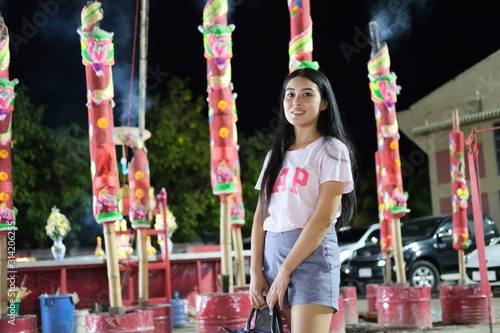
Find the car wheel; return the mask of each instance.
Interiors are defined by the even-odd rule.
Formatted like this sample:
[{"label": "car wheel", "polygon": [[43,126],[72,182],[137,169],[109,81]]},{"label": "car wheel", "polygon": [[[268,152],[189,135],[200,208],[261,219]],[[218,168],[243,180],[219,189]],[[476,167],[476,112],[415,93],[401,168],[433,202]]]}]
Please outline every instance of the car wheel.
[{"label": "car wheel", "polygon": [[427,287],[431,288],[431,293],[437,292],[438,288],[439,274],[437,269],[431,262],[421,260],[414,263],[411,269],[410,276],[410,282],[411,286],[418,287]]}]

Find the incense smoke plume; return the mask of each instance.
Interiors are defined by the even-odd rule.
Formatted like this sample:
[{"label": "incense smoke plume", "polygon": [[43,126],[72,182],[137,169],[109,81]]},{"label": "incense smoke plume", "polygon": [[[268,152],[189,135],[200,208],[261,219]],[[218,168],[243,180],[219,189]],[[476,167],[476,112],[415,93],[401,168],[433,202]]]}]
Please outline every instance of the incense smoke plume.
[{"label": "incense smoke plume", "polygon": [[[228,22],[238,6],[242,4],[245,0],[228,0]],[[209,0],[194,0],[201,13],[202,12],[206,4]],[[201,20],[201,15],[200,18]]]},{"label": "incense smoke plume", "polygon": [[402,0],[389,2],[381,0],[372,5],[371,10],[371,21],[376,21],[378,24],[380,40],[386,41],[390,40],[394,41],[402,37],[406,37],[411,34],[412,26],[415,20],[425,18],[430,12],[432,6],[428,3],[432,0]]}]

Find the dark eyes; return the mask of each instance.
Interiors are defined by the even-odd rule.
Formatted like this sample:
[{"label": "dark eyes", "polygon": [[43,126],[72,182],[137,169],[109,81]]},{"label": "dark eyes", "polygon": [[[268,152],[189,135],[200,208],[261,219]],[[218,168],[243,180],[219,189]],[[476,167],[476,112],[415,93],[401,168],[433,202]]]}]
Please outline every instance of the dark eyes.
[{"label": "dark eyes", "polygon": [[[313,94],[308,92],[306,92],[302,94],[302,96],[307,97],[313,96]],[[288,93],[287,92],[286,97],[294,97],[295,95],[295,93]]]}]

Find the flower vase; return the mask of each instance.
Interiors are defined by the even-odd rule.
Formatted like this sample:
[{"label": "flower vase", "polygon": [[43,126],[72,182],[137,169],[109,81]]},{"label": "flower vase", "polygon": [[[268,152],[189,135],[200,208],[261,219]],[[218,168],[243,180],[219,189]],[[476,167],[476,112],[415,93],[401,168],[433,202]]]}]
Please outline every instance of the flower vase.
[{"label": "flower vase", "polygon": [[170,234],[167,240],[168,250],[169,255],[170,254],[172,254],[174,244],[173,243],[171,239]]},{"label": "flower vase", "polygon": [[[164,236],[163,234],[159,234],[158,237],[160,241],[159,243],[161,252],[163,254],[165,254],[165,245]],[[170,234],[169,237],[167,239],[167,246],[168,254],[171,254],[173,249],[173,242],[171,241]]]},{"label": "flower vase", "polygon": [[53,239],[54,242],[51,248],[51,251],[53,256],[55,260],[63,260],[65,255],[66,250],[66,246],[63,244],[62,239],[61,237],[56,237],[58,238]]}]

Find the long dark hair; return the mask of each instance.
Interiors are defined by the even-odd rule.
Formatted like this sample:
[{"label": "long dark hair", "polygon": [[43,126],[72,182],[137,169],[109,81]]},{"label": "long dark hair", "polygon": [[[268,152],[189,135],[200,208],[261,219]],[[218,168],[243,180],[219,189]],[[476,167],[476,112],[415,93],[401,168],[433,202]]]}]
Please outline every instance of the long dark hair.
[{"label": "long dark hair", "polygon": [[[286,152],[295,139],[295,134],[293,126],[286,120],[283,103],[287,85],[290,80],[296,77],[302,77],[307,79],[316,84],[321,94],[322,99],[327,101],[328,107],[320,113],[317,125],[317,130],[326,141],[331,137],[338,139],[346,145],[349,151],[353,178],[356,179],[357,175],[356,159],[354,147],[345,130],[340,112],[338,108],[331,84],[327,77],[320,71],[308,68],[302,68],[294,71],[287,76],[283,84],[280,95],[278,119],[278,123],[274,138],[270,158],[262,178],[262,188],[260,193],[261,211],[264,217],[267,212],[275,183],[281,170]],[[343,195],[341,207],[341,214],[337,226],[347,225],[353,217],[357,205],[357,201],[354,189],[349,193]]]}]

